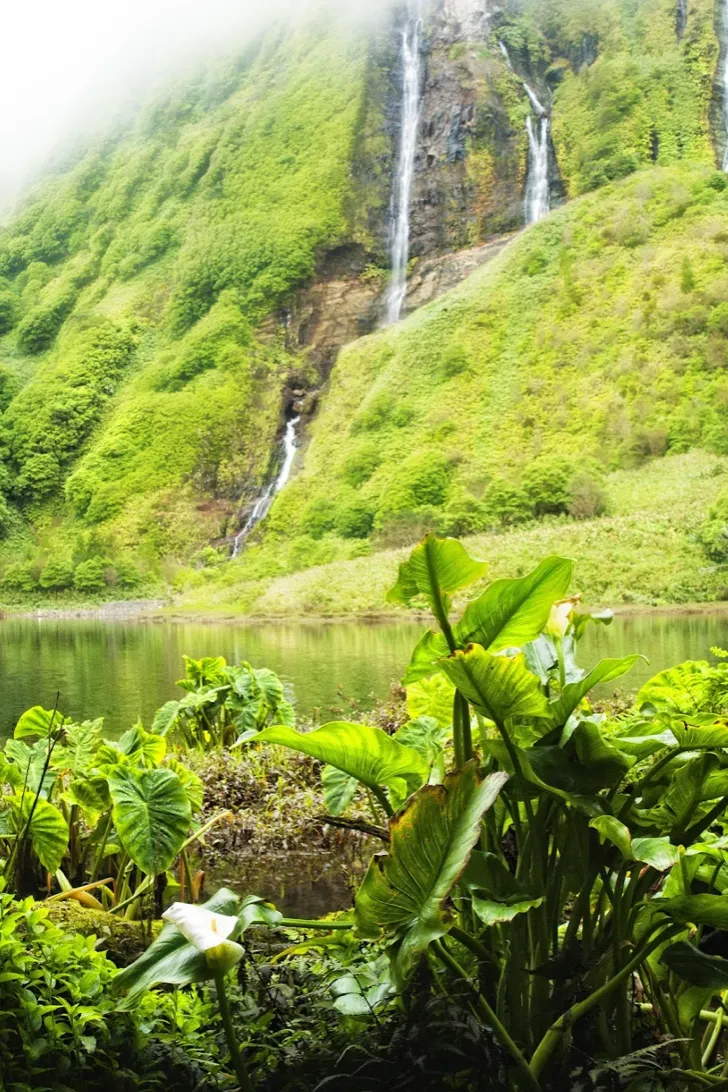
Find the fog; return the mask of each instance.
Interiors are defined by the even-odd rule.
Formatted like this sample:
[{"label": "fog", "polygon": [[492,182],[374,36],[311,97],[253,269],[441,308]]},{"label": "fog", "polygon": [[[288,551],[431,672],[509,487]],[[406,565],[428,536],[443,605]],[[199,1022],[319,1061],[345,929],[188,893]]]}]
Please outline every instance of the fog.
[{"label": "fog", "polygon": [[[197,57],[235,47],[272,20],[285,18],[287,25],[321,7],[322,0],[128,0],[20,0],[4,0],[2,15],[2,39],[0,43],[0,203],[5,205],[37,175],[53,154],[127,112],[151,87]],[[329,0],[337,15],[370,20],[380,16],[391,0]]]}]

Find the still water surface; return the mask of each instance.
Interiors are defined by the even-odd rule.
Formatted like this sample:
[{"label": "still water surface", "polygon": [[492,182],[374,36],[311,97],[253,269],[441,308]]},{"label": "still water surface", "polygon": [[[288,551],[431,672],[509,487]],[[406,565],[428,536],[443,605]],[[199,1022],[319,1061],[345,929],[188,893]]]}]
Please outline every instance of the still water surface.
[{"label": "still water surface", "polygon": [[[424,626],[410,623],[375,625],[357,623],[237,626],[215,624],[157,623],[11,619],[0,622],[0,738],[9,734],[22,711],[37,703],[51,708],[58,693],[63,712],[76,718],[104,716],[107,737],[119,734],[140,716],[148,724],[159,706],[182,693],[175,688],[184,655],[224,655],[230,663],[245,660],[277,670],[301,714],[346,715],[346,697],[367,704],[374,695],[385,697],[393,680],[399,677]],[[298,916],[313,916],[351,906],[351,889],[361,877],[367,852],[358,860],[336,852],[329,855],[296,853],[270,860],[242,858],[214,865],[205,878],[208,894],[223,884],[243,894],[257,893],[273,900],[285,912]],[[624,688],[635,689],[653,673],[687,658],[708,657],[711,645],[728,646],[728,614],[683,616],[636,616],[616,620],[610,628],[592,627],[582,647],[581,660],[585,667],[604,657],[640,652],[650,657],[650,666],[641,664],[625,680]]]},{"label": "still water surface", "polygon": [[[237,626],[232,625],[164,622],[154,623],[11,619],[0,622],[0,737],[10,733],[21,712],[37,703],[52,708],[58,693],[63,713],[78,718],[104,717],[107,734],[118,734],[140,717],[148,724],[157,708],[171,698],[183,696],[174,683],[182,675],[182,654],[193,656],[224,655],[230,663],[245,660],[277,670],[301,714],[320,710],[325,715],[346,712],[342,694],[365,704],[375,695],[385,697],[393,680],[401,676],[413,646],[424,628],[421,624],[401,623],[377,625],[356,623]],[[649,657],[650,665],[639,664],[625,680],[625,687],[636,688],[653,673],[688,658],[706,658],[712,645],[728,646],[728,614],[667,616],[651,615],[617,618],[610,628],[591,627],[580,657],[584,667],[603,657],[639,652]]]}]

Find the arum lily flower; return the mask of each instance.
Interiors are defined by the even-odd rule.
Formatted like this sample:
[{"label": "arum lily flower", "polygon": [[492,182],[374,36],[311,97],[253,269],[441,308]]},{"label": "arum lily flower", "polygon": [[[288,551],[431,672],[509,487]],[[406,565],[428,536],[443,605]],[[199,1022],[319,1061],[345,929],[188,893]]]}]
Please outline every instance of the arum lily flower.
[{"label": "arum lily flower", "polygon": [[548,622],[546,626],[546,633],[550,636],[554,638],[563,640],[568,630],[571,623],[571,616],[574,609],[580,600],[580,596],[575,596],[558,601],[553,604]]},{"label": "arum lily flower", "polygon": [[237,917],[218,914],[197,906],[175,902],[163,915],[164,920],[174,924],[189,943],[204,955],[211,972],[224,974],[240,962],[244,954],[242,946],[229,939],[238,925]]},{"label": "arum lily flower", "polygon": [[240,1051],[225,987],[225,974],[240,962],[244,954],[242,946],[229,939],[239,924],[237,917],[219,914],[197,906],[175,902],[163,915],[164,920],[175,925],[189,943],[204,956],[214,979],[223,1024],[232,1062],[238,1079],[241,1092],[255,1092]]}]

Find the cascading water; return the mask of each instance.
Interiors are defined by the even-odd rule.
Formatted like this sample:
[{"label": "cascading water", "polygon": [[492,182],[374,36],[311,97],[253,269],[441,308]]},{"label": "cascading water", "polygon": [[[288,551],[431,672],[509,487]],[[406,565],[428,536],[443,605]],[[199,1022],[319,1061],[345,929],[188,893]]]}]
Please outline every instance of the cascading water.
[{"label": "cascading water", "polygon": [[271,481],[257,500],[249,516],[240,532],[235,536],[232,556],[233,560],[238,556],[245,542],[254,529],[267,515],[270,510],[275,496],[279,493],[289,480],[297,448],[297,436],[296,427],[300,421],[300,416],[288,419],[282,445],[283,460],[277,477]]},{"label": "cascading water", "polygon": [[[530,85],[524,81],[523,86],[527,94],[533,110],[526,123],[529,146],[528,169],[524,209],[526,223],[530,225],[539,221],[549,214],[551,203],[550,180],[550,122],[547,111]],[[500,40],[498,45],[511,71],[515,71],[506,45]]]},{"label": "cascading water", "polygon": [[392,239],[391,254],[392,276],[387,300],[386,315],[387,323],[395,323],[400,319],[407,292],[407,276],[410,242],[410,214],[412,187],[414,178],[420,111],[422,14],[420,0],[410,0],[409,16],[401,35],[401,48],[403,83],[401,131],[398,162],[392,201]]},{"label": "cascading water", "polygon": [[531,115],[526,122],[529,144],[529,158],[526,194],[524,204],[526,223],[533,224],[544,218],[550,210],[549,155],[550,121],[544,110],[536,119]]}]

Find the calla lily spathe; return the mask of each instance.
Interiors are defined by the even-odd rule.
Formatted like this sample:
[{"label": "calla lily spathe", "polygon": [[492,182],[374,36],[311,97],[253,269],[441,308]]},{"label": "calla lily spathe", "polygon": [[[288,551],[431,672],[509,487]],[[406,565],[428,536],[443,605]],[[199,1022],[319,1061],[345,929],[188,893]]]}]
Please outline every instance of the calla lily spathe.
[{"label": "calla lily spathe", "polygon": [[548,622],[546,628],[546,632],[549,636],[560,639],[565,637],[571,622],[571,615],[580,600],[580,596],[574,596],[559,601],[553,604]]},{"label": "calla lily spathe", "polygon": [[229,939],[239,922],[236,917],[218,914],[197,906],[181,903],[174,903],[163,915],[164,919],[176,926],[188,942],[204,955],[210,969],[217,973],[225,973],[242,960],[244,953],[242,946]]}]

